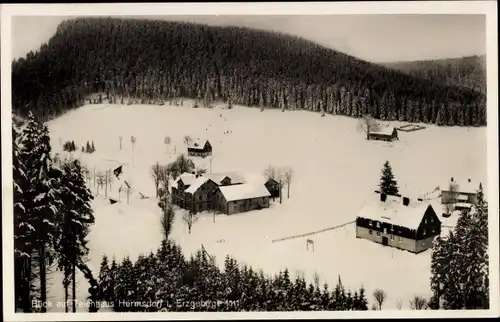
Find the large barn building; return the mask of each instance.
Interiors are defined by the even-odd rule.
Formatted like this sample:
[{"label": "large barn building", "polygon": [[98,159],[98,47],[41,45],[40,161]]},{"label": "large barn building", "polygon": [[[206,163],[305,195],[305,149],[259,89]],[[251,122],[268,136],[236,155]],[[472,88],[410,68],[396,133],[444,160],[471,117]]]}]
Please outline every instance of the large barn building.
[{"label": "large barn building", "polygon": [[216,209],[228,215],[266,208],[270,206],[269,198],[271,195],[265,185],[258,183],[250,183],[246,184],[226,186],[222,186],[218,188],[215,194],[215,199]]},{"label": "large barn building", "polygon": [[423,202],[413,201],[408,198],[402,197],[388,196],[384,194],[379,194],[377,200],[370,200],[360,211],[356,220],[356,237],[367,239],[380,244],[393,247],[415,253],[420,253],[430,248],[435,237],[440,235],[441,229],[441,222],[433,208],[430,204]]}]

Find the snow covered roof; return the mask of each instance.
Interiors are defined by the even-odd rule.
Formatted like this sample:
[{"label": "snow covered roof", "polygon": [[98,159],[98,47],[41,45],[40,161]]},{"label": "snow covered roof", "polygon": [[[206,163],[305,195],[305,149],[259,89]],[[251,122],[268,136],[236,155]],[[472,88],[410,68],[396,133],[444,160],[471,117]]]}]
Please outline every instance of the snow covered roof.
[{"label": "snow covered roof", "polygon": [[451,183],[452,183],[456,184],[457,188],[457,192],[462,193],[469,194],[473,194],[477,193],[477,190],[479,190],[479,183],[475,183],[471,180],[462,181],[462,182],[458,181],[454,178],[451,182],[451,178],[446,184],[440,185],[441,191],[450,191],[449,188]]},{"label": "snow covered roof", "polygon": [[212,180],[216,183],[220,185],[221,181],[225,178],[228,177],[231,179],[231,183],[234,184],[245,183],[245,179],[244,178],[240,173],[236,172],[229,172],[225,173],[217,173],[203,174],[203,176]]},{"label": "snow covered roof", "polygon": [[185,193],[189,193],[193,194],[206,182],[211,179],[205,177],[199,176],[201,177],[195,178],[191,183],[188,189],[185,190]]},{"label": "snow covered roof", "polygon": [[384,202],[380,201],[370,200],[364,205],[358,214],[359,217],[370,219],[416,230],[419,226],[428,207],[432,207],[429,203],[421,202],[415,200],[411,200],[408,206],[403,205],[402,198],[393,197],[388,199]]},{"label": "snow covered roof", "polygon": [[181,178],[184,184],[185,185],[191,185],[196,179],[196,175],[190,173],[184,172],[186,173],[183,173],[174,181],[176,188],[178,183]]},{"label": "snow covered roof", "polygon": [[227,202],[232,201],[248,199],[271,196],[267,188],[262,184],[241,184],[237,185],[223,186],[219,187],[220,190]]},{"label": "snow covered roof", "polygon": [[208,141],[209,140],[203,140],[198,139],[194,140],[188,144],[188,148],[191,149],[203,149],[205,145]]},{"label": "snow covered roof", "polygon": [[392,135],[393,132],[395,128],[394,126],[380,126],[374,130],[370,131],[370,134],[375,134],[388,135]]}]

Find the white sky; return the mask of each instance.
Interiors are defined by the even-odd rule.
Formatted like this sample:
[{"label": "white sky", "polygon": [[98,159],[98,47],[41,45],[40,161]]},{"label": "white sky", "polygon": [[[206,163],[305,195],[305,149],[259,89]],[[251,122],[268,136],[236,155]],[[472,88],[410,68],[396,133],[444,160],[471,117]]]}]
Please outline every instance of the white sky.
[{"label": "white sky", "polygon": [[[473,55],[481,55],[486,53],[486,20],[484,15],[446,15],[442,14],[426,15],[373,15],[277,16],[158,16],[148,18],[168,20],[184,20],[215,25],[236,25],[262,29],[273,30],[303,37],[362,59],[374,62],[403,61],[426,59],[449,58]],[[13,58],[21,57],[31,50],[36,50],[53,35],[59,23],[68,17],[60,16],[21,17],[12,17],[12,48]]]}]

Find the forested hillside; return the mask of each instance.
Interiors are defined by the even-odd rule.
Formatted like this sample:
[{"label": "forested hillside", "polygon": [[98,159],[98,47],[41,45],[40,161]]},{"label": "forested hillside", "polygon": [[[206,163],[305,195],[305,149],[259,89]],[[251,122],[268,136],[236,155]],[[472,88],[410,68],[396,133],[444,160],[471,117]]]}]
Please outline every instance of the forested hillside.
[{"label": "forested hillside", "polygon": [[476,90],[486,94],[486,55],[480,56],[472,56],[460,58],[404,62],[387,63],[382,65],[392,68],[416,77],[429,80],[433,82],[438,83],[464,87]]},{"label": "forested hillside", "polygon": [[358,117],[369,112],[374,118],[454,125],[486,125],[486,108],[485,95],[474,90],[435,83],[417,78],[374,64],[369,63],[296,37],[236,27],[217,27],[175,22],[105,18],[81,18],[62,22],[54,36],[35,53],[29,53],[27,57],[13,62],[12,88],[13,94],[13,109],[22,116],[30,110],[44,118],[56,116],[67,110],[82,105],[89,94],[102,91],[116,95],[119,103],[133,97],[148,102],[161,98],[184,97],[196,98],[206,101],[222,100],[244,105],[287,110],[302,109]]}]

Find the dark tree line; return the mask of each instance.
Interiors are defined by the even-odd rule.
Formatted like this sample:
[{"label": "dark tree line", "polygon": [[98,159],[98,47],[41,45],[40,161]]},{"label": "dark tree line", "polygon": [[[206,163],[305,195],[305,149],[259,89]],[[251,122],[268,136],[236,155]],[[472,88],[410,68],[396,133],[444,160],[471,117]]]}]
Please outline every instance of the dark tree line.
[{"label": "dark tree line", "polygon": [[[255,271],[251,267],[242,265],[232,258],[226,256],[223,270],[219,268],[214,259],[202,249],[188,259],[184,257],[180,248],[170,241],[164,240],[157,252],[145,256],[141,255],[134,264],[127,256],[119,264],[113,257],[111,264],[105,255],[100,266],[100,289],[104,300],[117,311],[125,312],[142,311],[293,311],[302,310],[309,311],[332,310],[367,310],[367,301],[365,291],[362,287],[354,292],[344,288],[340,280],[334,289],[329,289],[328,285],[319,286],[319,280],[309,284],[302,278],[292,279],[286,269],[273,276],[265,276],[262,271]],[[178,304],[195,304],[210,300],[219,305],[204,307]],[[143,304],[135,306],[131,304],[152,301],[160,304],[147,307]],[[129,308],[122,303],[129,302]]]},{"label": "dark tree line", "polygon": [[109,102],[123,103],[131,98],[145,103],[174,100],[180,97],[200,99],[210,102],[221,101],[251,106],[291,110],[302,109],[358,117],[368,113],[378,119],[414,121],[444,125],[478,126],[486,124],[486,112],[485,95],[470,89],[446,85],[416,78],[388,68],[366,62],[297,37],[237,27],[215,27],[185,23],[148,20],[103,18],[79,18],[61,23],[53,37],[36,52],[13,62],[12,86],[14,112],[24,116],[31,110],[43,118],[50,118],[82,105],[92,93],[104,93]]},{"label": "dark tree line", "polygon": [[387,63],[382,65],[395,69],[415,77],[429,80],[433,82],[438,83],[459,86],[469,88],[486,94],[486,55],[480,56],[472,56],[459,58],[449,59],[429,60],[406,62]]}]

